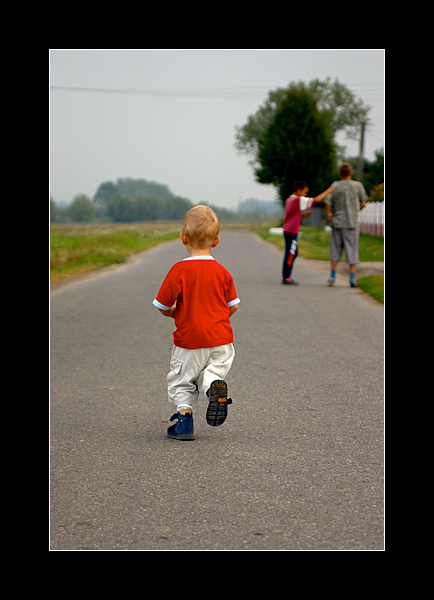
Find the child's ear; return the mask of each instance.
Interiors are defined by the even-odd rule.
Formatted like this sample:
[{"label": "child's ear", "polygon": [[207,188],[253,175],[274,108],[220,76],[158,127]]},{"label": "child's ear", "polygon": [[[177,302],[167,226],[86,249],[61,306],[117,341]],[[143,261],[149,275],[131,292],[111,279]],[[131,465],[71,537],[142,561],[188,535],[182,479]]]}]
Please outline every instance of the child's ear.
[{"label": "child's ear", "polygon": [[186,238],[184,234],[181,231],[180,236],[181,240],[184,245],[188,245],[186,244],[188,243]]},{"label": "child's ear", "polygon": [[220,237],[219,235],[215,240],[213,244],[212,243],[212,248],[216,247],[219,243],[221,238]]}]

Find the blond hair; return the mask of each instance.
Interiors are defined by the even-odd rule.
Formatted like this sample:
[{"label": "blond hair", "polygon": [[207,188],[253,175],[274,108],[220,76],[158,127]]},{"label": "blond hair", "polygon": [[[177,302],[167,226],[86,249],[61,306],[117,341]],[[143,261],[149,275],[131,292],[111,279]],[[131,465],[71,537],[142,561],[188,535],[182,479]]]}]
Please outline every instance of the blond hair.
[{"label": "blond hair", "polygon": [[197,205],[191,209],[185,214],[183,222],[182,231],[188,243],[194,248],[201,249],[211,247],[218,236],[219,232],[219,221],[215,212],[207,206],[203,205]]}]

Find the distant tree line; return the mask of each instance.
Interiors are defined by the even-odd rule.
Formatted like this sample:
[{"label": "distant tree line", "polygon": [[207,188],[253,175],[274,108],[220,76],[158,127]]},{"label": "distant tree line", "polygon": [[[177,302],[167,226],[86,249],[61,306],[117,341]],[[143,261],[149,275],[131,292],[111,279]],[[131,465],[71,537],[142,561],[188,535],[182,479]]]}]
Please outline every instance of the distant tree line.
[{"label": "distant tree line", "polygon": [[[50,219],[51,223],[69,222],[92,222],[96,217],[100,220],[124,223],[129,222],[152,221],[160,220],[181,221],[186,213],[194,204],[188,199],[172,194],[168,186],[144,179],[118,178],[115,182],[104,182],[100,184],[92,199],[83,194],[78,194],[68,206],[58,205],[52,198],[50,204]],[[210,205],[222,221],[239,221],[269,219],[280,219],[282,215],[282,210],[277,203],[262,201],[255,199],[249,199],[240,203],[237,211],[212,205],[205,201],[200,203]]]},{"label": "distant tree line", "polygon": [[116,183],[110,182],[101,183],[94,195],[93,203],[102,210],[102,216],[116,222],[152,221],[157,220],[177,220],[182,219],[184,215],[194,204],[188,199],[173,195],[167,185],[143,179],[123,178],[117,178]]},{"label": "distant tree line", "polygon": [[171,196],[164,198],[148,195],[133,197],[126,196],[116,193],[110,200],[105,207],[104,216],[110,220],[116,222],[150,221],[159,220],[182,220],[183,216],[193,205],[191,201],[182,197]]}]

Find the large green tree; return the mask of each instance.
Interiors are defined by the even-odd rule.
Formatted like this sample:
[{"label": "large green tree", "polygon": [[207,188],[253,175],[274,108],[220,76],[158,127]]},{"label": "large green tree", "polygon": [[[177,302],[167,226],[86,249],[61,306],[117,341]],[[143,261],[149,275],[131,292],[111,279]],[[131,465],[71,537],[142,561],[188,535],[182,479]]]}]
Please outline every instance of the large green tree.
[{"label": "large green tree", "polygon": [[[325,119],[328,129],[334,140],[336,135],[340,131],[344,131],[349,138],[358,138],[361,121],[369,123],[368,113],[371,109],[370,105],[365,105],[362,100],[357,98],[351,90],[337,79],[333,81],[329,77],[323,81],[316,79],[306,83],[302,81],[292,82],[285,88],[278,88],[270,92],[266,100],[253,115],[249,116],[246,123],[240,127],[236,127],[236,139],[235,146],[239,153],[252,157],[250,163],[256,167],[260,142],[274,119],[278,110],[290,93],[296,90],[309,92],[315,100],[319,112]],[[342,159],[345,154],[345,147],[336,146],[337,153]]]},{"label": "large green tree", "polygon": [[319,113],[314,96],[306,89],[293,88],[287,92],[266,132],[258,140],[257,166],[255,172],[258,182],[265,184],[272,184],[278,188],[282,204],[293,191],[293,183],[298,180],[305,180],[310,186],[310,194],[315,195],[319,194],[331,184],[335,168],[335,150],[331,133],[326,120]]}]

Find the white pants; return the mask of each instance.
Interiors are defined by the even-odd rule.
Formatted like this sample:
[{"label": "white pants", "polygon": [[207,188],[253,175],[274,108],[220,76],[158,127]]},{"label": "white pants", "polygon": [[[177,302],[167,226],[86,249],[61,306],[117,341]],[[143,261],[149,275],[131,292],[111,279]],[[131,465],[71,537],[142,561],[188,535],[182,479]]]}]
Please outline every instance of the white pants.
[{"label": "white pants", "polygon": [[170,363],[171,369],[166,379],[168,387],[168,398],[169,402],[177,405],[186,403],[192,405],[196,403],[200,393],[206,398],[206,393],[212,382],[217,379],[225,380],[234,359],[235,353],[233,343],[214,347],[194,349],[186,349],[174,346]]}]

